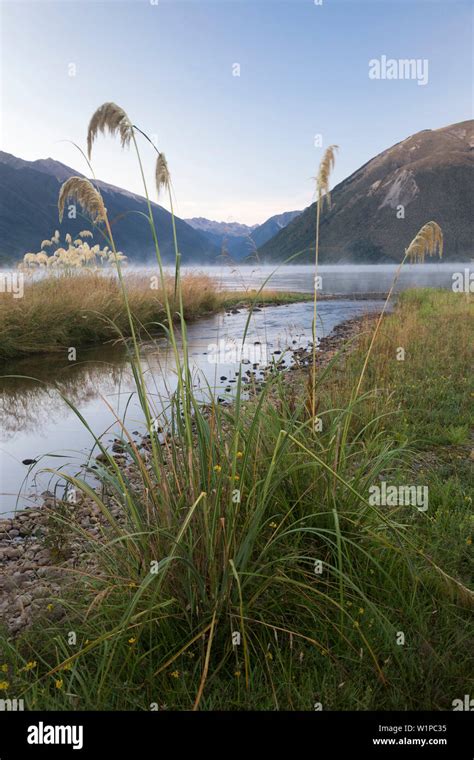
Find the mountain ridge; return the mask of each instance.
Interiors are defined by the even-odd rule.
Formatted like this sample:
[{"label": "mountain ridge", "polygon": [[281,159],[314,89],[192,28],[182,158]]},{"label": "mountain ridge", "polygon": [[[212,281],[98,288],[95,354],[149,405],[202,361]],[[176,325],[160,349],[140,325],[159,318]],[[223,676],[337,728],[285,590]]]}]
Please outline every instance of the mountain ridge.
[{"label": "mountain ridge", "polygon": [[[472,257],[474,205],[472,199],[472,189],[474,182],[474,120],[467,120],[433,130],[427,129],[410,136],[378,154],[360,167],[331,191],[331,209],[325,205],[321,215],[320,234],[320,262],[325,263],[387,263],[399,261],[405,248],[423,224],[431,220],[438,222],[443,230],[445,241],[445,255],[447,260],[467,260]],[[316,203],[312,203],[303,213],[258,249],[259,257],[268,262],[283,261],[301,252],[291,263],[305,263],[314,259],[314,244]]]},{"label": "mountain ridge", "polygon": [[213,244],[219,247],[224,255],[227,254],[236,259],[241,260],[255,253],[258,247],[266,242],[293,219],[303,212],[299,210],[285,212],[274,215],[266,220],[262,224],[248,225],[236,222],[220,222],[200,217],[196,217],[184,220],[193,227],[203,232]]},{"label": "mountain ridge", "polygon": [[[27,161],[0,150],[0,264],[8,264],[20,259],[26,252],[39,250],[41,240],[49,238],[57,228],[63,237],[67,231],[75,238],[81,229],[91,228],[90,221],[78,212],[77,219],[65,218],[60,225],[58,219],[57,200],[61,184],[71,176],[86,176],[81,173],[51,158]],[[155,251],[149,226],[137,212],[149,213],[146,198],[98,179],[96,184],[100,190],[107,208],[117,248],[128,256],[130,262],[154,261]],[[179,246],[183,263],[212,263],[219,254],[219,250],[200,232],[194,229],[180,218],[175,217]],[[157,230],[161,253],[165,262],[172,262],[175,258],[171,214],[161,206],[152,202],[152,211]],[[101,233],[94,230],[95,242],[104,242]]]}]

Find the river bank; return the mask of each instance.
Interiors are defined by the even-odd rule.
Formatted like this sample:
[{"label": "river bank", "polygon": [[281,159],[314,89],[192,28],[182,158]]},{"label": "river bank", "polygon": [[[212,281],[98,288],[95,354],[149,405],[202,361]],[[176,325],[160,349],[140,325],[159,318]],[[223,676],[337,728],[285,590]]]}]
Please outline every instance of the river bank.
[{"label": "river bank", "polygon": [[[3,575],[20,587],[5,589],[10,626],[1,642],[4,688],[8,695],[24,698],[27,709],[148,710],[153,703],[161,710],[190,710],[198,699],[200,710],[313,710],[316,700],[324,710],[445,710],[468,689],[470,619],[474,602],[472,587],[472,390],[467,369],[472,361],[472,305],[466,296],[427,290],[407,292],[383,321],[371,354],[367,355],[374,324],[359,321],[357,328],[343,326],[326,341],[317,375],[319,431],[313,432],[308,419],[309,352],[294,346],[294,369],[280,370],[279,353],[266,377],[253,377],[248,398],[227,406],[217,403],[204,415],[198,415],[189,446],[177,419],[177,438],[165,436],[155,453],[143,438],[129,441],[126,453],[114,451],[120,461],[98,463],[101,487],[93,491],[77,480],[77,502],[44,509],[44,524],[8,523],[3,548],[16,549],[29,529],[30,555],[4,558],[13,572]],[[415,493],[415,499],[384,501],[384,494],[395,488]],[[359,395],[354,394],[365,366]]]},{"label": "river bank", "polygon": [[[36,616],[47,613],[59,620],[64,611],[57,601],[58,594],[70,583],[74,584],[74,567],[87,567],[86,551],[90,540],[106,542],[109,538],[103,531],[107,524],[100,509],[92,498],[80,496],[74,504],[57,498],[50,492],[45,492],[39,508],[22,510],[7,519],[0,519],[0,618],[12,634],[16,634],[29,625]],[[372,324],[377,315],[373,314],[351,318],[336,326],[332,332],[320,340],[317,366],[323,368],[344,345],[350,344],[352,350],[356,344],[355,339]],[[276,365],[276,371],[287,370],[307,372],[311,364],[311,349],[293,348],[293,360],[288,368]],[[121,451],[118,440],[114,457],[131,483],[138,477],[137,469]],[[267,377],[266,372],[261,378],[254,377],[249,392],[252,397],[259,393]],[[123,512],[119,507],[109,505],[113,517],[120,523]],[[149,438],[145,437],[137,444],[145,454],[150,449]],[[79,530],[71,541],[68,536],[72,524]],[[245,302],[238,300],[240,307],[245,309]],[[98,571],[94,565],[88,569]],[[83,541],[79,533],[84,533]]]},{"label": "river bank", "polygon": [[[47,471],[62,463],[69,473],[76,474],[87,461],[96,442],[73,408],[77,408],[92,430],[108,447],[121,432],[117,419],[126,417],[132,430],[141,430],[146,422],[138,400],[129,349],[122,343],[108,343],[97,347],[77,350],[76,361],[70,361],[64,352],[37,355],[9,361],[0,380],[0,414],[2,421],[0,448],[4,465],[0,474],[0,518],[25,507],[37,507],[36,493],[55,490]],[[193,390],[202,404],[210,402],[210,390],[229,403],[235,395],[239,352],[243,351],[243,384],[248,390],[252,378],[261,376],[266,365],[278,360],[280,367],[296,363],[295,347],[304,350],[310,340],[313,311],[312,301],[297,301],[278,304],[268,303],[253,304],[252,310],[238,301],[228,308],[190,322],[187,326],[187,345],[193,379]],[[175,359],[165,336],[139,343],[140,358],[146,374],[147,384],[158,414],[176,388]],[[318,336],[327,336],[338,324],[361,314],[375,312],[381,308],[381,300],[336,300],[321,301],[318,306]],[[182,356],[182,342],[178,337],[178,350]]]},{"label": "river bank", "polygon": [[[132,334],[122,291],[117,276],[110,272],[82,271],[77,273],[46,276],[36,280],[26,280],[20,298],[9,292],[0,293],[0,372],[2,363],[18,357],[52,353],[64,353],[74,362],[79,349],[125,339]],[[252,305],[256,308],[269,304],[295,303],[311,299],[311,293],[273,292],[270,288],[261,293],[251,290],[229,293],[221,290],[217,281],[208,275],[197,272],[187,273],[181,280],[181,293],[184,318],[189,322],[219,311]],[[143,340],[163,333],[162,325],[167,322],[165,294],[168,299],[173,319],[178,322],[179,300],[173,276],[166,275],[164,289],[158,275],[131,272],[123,275],[129,308],[133,318],[136,336]]]}]

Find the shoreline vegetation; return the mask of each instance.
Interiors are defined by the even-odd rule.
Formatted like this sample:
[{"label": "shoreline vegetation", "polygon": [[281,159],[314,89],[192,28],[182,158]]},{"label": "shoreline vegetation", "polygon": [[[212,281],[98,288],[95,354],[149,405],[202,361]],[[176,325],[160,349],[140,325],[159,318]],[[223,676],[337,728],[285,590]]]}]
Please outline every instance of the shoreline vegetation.
[{"label": "shoreline vegetation", "polygon": [[[71,275],[60,274],[25,283],[24,297],[16,300],[9,293],[0,298],[0,362],[24,356],[62,351],[67,351],[69,347],[88,347],[109,341],[120,340],[130,337],[130,326],[119,282],[113,274],[98,272],[76,272]],[[279,305],[311,300],[313,294],[273,291],[269,289],[257,294],[255,290],[225,291],[208,275],[196,273],[182,276],[181,282],[184,317],[187,322],[227,309],[248,307],[259,308],[266,305]],[[163,321],[167,318],[160,277],[156,275],[124,274],[130,309],[138,335],[145,339],[163,332]],[[175,282],[173,276],[165,276],[166,289],[175,322],[179,321],[179,305],[175,292]]]},{"label": "shoreline vegetation", "polygon": [[[19,620],[28,606],[36,610],[33,623],[16,637],[7,631],[1,640],[0,687],[5,695],[24,699],[27,709],[124,710],[425,710],[448,709],[468,691],[466,676],[474,593],[469,585],[472,577],[472,390],[467,372],[472,360],[472,302],[468,295],[427,289],[402,293],[393,314],[386,311],[403,266],[443,254],[443,233],[436,221],[427,221],[406,248],[378,317],[363,323],[360,333],[344,335],[342,346],[326,341],[326,360],[317,361],[317,291],[313,295],[313,341],[303,353],[301,366],[288,372],[275,360],[249,397],[243,367],[237,372],[233,404],[200,403],[194,392],[187,342],[184,283],[177,238],[174,282],[167,284],[137,140],[144,135],[156,152],[155,178],[158,197],[167,192],[174,224],[171,178],[165,156],[116,103],[103,103],[91,117],[87,137],[89,161],[96,136],[107,131],[135,150],[149,209],[148,221],[155,247],[164,314],[161,321],[175,359],[177,387],[165,409],[157,412],[140,359],[141,326],[133,316],[131,291],[125,278],[102,195],[89,179],[71,176],[61,187],[58,204],[60,222],[68,202],[78,204],[95,225],[103,225],[123,300],[114,328],[126,345],[147,433],[138,442],[120,419],[121,437],[110,450],[58,387],[58,403],[65,402],[92,434],[96,447],[84,475],[46,468],[58,480],[45,526],[10,528],[3,558],[20,559],[25,538],[36,541],[34,560],[5,580],[14,594],[16,582],[33,571],[39,553],[39,578],[62,571],[68,581],[51,590],[34,582],[15,598]],[[319,223],[328,197],[335,145],[324,153],[316,179],[315,285],[318,273]],[[245,341],[252,312],[250,307],[242,337]],[[404,498],[385,498],[394,491]]]},{"label": "shoreline vegetation", "polygon": [[[384,318],[365,375],[363,389],[342,451],[341,432],[354,384],[364,363],[376,316],[355,319],[328,338],[318,359],[318,415],[324,422],[316,448],[308,440],[304,392],[312,365],[293,372],[274,373],[259,396],[224,410],[215,405],[207,418],[206,490],[192,514],[180,495],[186,479],[179,430],[163,443],[160,511],[144,493],[155,473],[142,471],[150,457],[151,441],[138,448],[124,436],[122,454],[115,458],[133,505],[119,502],[117,474],[105,461],[100,476],[107,494],[83,490],[77,503],[50,497],[39,511],[21,513],[1,524],[4,599],[2,617],[14,616],[1,644],[4,690],[24,699],[28,709],[192,710],[204,672],[208,673],[198,709],[313,710],[315,702],[331,710],[450,709],[452,700],[465,693],[466,656],[474,595],[468,586],[472,575],[472,410],[472,392],[466,370],[472,357],[472,303],[466,297],[440,291],[416,290],[403,293],[394,312]],[[430,494],[427,512],[408,505],[370,507],[366,498],[371,484],[379,483],[424,485]],[[236,485],[241,495],[233,516],[229,511]],[[231,543],[241,572],[232,574]],[[400,345],[407,351],[404,363],[394,358]],[[239,439],[235,469],[232,460],[236,434]],[[200,453],[187,467],[201,468]],[[173,501],[182,506],[174,518],[171,510]],[[196,429],[198,452],[203,443]]]},{"label": "shoreline vegetation", "polygon": [[[81,271],[70,274],[54,274],[35,281],[25,282],[24,298],[16,299],[6,293],[0,300],[0,370],[10,359],[56,352],[67,352],[68,348],[92,347],[107,342],[130,337],[130,327],[119,282],[112,272]],[[313,300],[312,293],[252,289],[233,291],[220,289],[219,283],[207,274],[189,273],[181,277],[184,317],[187,322],[222,311],[241,308],[259,309],[269,305],[282,305]],[[126,273],[124,277],[128,293],[130,309],[139,336],[146,340],[163,332],[162,324],[166,317],[161,280],[158,275]],[[175,284],[173,276],[165,276],[166,289],[175,323],[179,321],[179,307],[175,293]],[[320,295],[317,300],[384,298],[384,293],[333,295]]]}]

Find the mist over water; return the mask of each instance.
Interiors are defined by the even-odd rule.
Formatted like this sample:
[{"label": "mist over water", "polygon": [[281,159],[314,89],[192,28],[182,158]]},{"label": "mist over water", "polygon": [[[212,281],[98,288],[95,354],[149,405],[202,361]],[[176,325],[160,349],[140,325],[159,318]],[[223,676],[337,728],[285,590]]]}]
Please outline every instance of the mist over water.
[{"label": "mist over water", "polygon": [[[214,279],[226,290],[251,290],[260,288],[264,283],[266,288],[279,291],[312,292],[314,283],[314,265],[270,265],[227,263],[220,265],[203,265],[181,266],[181,273],[197,272],[207,274]],[[373,293],[383,294],[389,290],[398,265],[366,265],[341,264],[337,265],[319,265],[318,273],[322,280],[321,295],[343,295]],[[408,288],[419,287],[451,288],[454,273],[462,273],[467,269],[474,270],[474,263],[465,262],[433,263],[428,261],[423,264],[405,264],[401,271],[395,292],[399,292]],[[139,265],[126,262],[122,264],[124,275],[128,272],[156,277],[158,270],[153,264]],[[54,274],[51,270],[39,269],[33,271],[25,277],[25,282]],[[0,269],[0,274],[18,274],[17,269]],[[167,273],[174,277],[174,264],[163,267]],[[114,268],[104,270],[105,275],[116,277]]]},{"label": "mist over water", "polygon": [[[250,289],[257,289],[270,277],[265,287],[275,290],[288,290],[300,292],[312,292],[314,280],[314,265],[270,266],[226,265],[207,267],[183,267],[183,272],[201,270],[219,281],[225,289],[231,290]],[[322,295],[344,295],[370,293],[386,293],[390,287],[398,265],[342,265],[320,265],[317,272],[322,279],[322,287],[320,291]],[[451,288],[453,272],[462,272],[469,266],[466,262],[432,263],[427,262],[423,264],[407,264],[402,268],[395,292],[399,292],[408,288],[420,287]]]}]

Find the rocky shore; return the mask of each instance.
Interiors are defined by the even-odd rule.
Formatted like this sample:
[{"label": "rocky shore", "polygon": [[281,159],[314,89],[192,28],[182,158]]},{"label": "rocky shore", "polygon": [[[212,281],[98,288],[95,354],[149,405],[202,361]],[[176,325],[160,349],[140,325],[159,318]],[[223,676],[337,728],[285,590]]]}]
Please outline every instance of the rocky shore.
[{"label": "rocky shore", "polygon": [[[0,624],[12,635],[17,635],[38,616],[59,620],[65,612],[59,600],[68,584],[74,585],[78,579],[77,569],[93,569],[93,560],[88,558],[86,547],[91,540],[105,540],[104,521],[99,508],[92,499],[79,496],[73,504],[55,498],[53,494],[45,492],[41,507],[18,512],[8,518],[0,520]],[[318,362],[322,367],[349,339],[351,348],[357,341],[352,341],[377,315],[372,314],[348,320],[338,325],[329,336],[321,339],[318,352]],[[299,371],[306,372],[312,361],[312,347],[290,347],[284,356],[274,356],[273,370],[284,372]],[[269,373],[269,368],[243,369],[250,392],[259,392]],[[121,466],[128,469],[127,476],[134,478],[124,454],[116,453]],[[120,522],[120,507],[110,507],[115,519]],[[150,442],[145,437],[140,443],[145,455]],[[78,531],[72,533],[66,526],[71,519]]]}]

